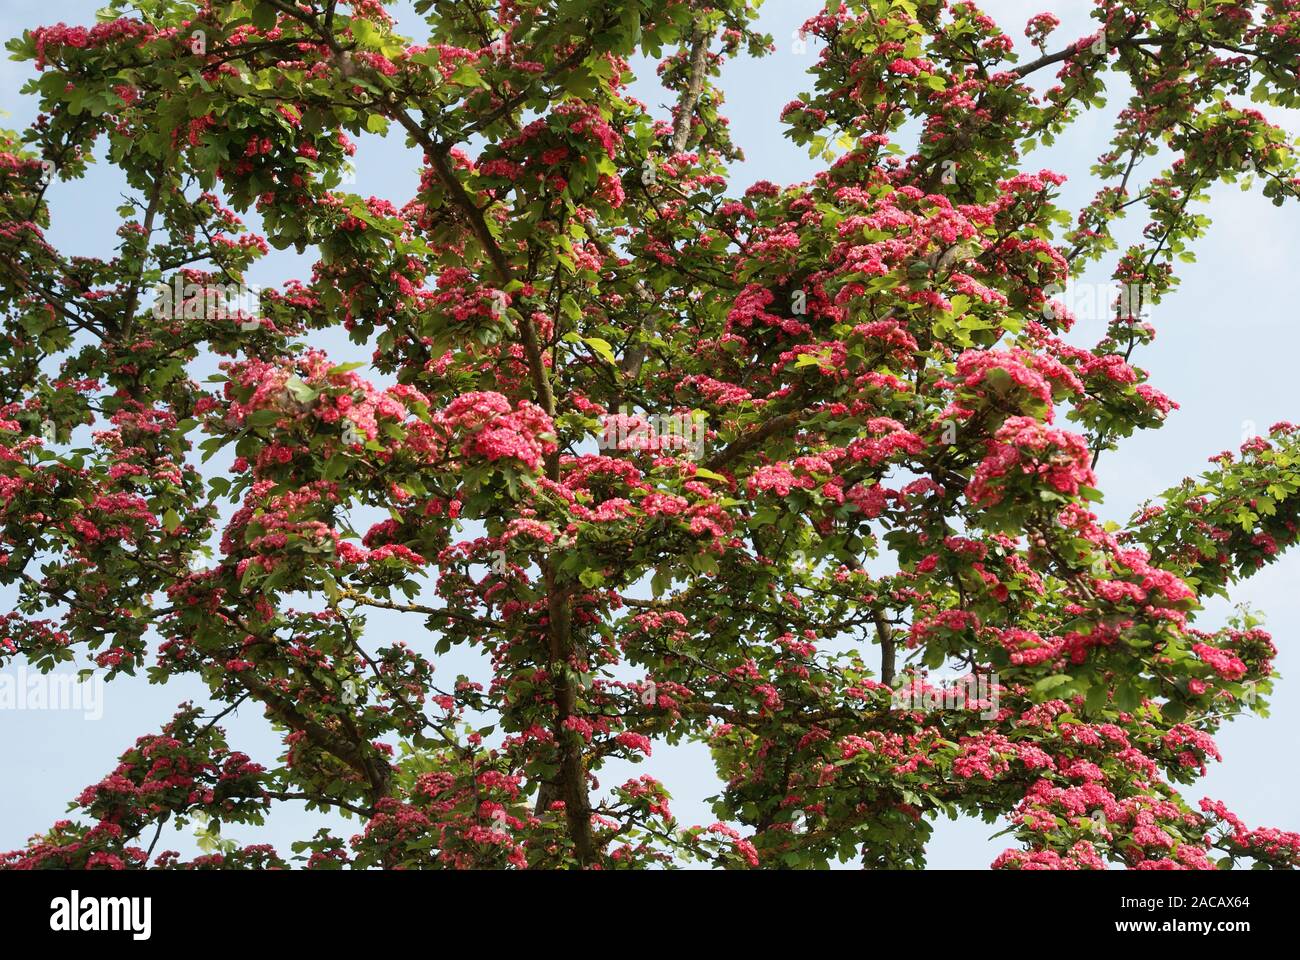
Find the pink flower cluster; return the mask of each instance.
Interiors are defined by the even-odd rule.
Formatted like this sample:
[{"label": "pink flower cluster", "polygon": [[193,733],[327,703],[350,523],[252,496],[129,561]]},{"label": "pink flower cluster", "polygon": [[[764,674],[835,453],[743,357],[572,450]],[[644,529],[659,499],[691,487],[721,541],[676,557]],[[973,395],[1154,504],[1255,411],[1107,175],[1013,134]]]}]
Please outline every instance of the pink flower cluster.
[{"label": "pink flower cluster", "polygon": [[552,421],[540,408],[527,401],[521,401],[513,410],[508,399],[499,393],[487,391],[461,395],[434,417],[434,424],[461,438],[461,449],[467,455],[480,456],[490,461],[514,459],[535,471],[540,470],[544,456],[557,450]]},{"label": "pink flower cluster", "polygon": [[1222,678],[1231,681],[1239,680],[1246,674],[1246,667],[1243,661],[1230,652],[1202,643],[1194,644],[1192,648],[1200,659],[1209,665]]},{"label": "pink flower cluster", "polygon": [[1016,475],[1038,478],[1059,493],[1077,495],[1080,487],[1095,484],[1095,478],[1090,466],[1088,449],[1082,437],[1066,431],[1048,427],[1035,419],[1021,416],[1009,418],[996,432],[988,453],[978,467],[966,490],[970,502],[982,506],[992,506],[1002,501],[1008,482]]},{"label": "pink flower cluster", "polygon": [[968,350],[957,359],[956,370],[966,387],[983,391],[1001,389],[992,377],[994,371],[1048,407],[1043,417],[1050,423],[1052,419],[1051,406],[1054,393],[1083,394],[1083,383],[1063,364],[1055,358],[1016,349],[1011,351],[983,350]]}]

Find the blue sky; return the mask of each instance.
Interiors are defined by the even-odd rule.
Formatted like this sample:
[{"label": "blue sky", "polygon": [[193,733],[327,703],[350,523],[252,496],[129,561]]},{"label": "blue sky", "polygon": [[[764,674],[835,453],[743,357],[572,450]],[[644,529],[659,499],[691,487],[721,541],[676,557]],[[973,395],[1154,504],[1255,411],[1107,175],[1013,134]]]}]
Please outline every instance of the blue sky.
[{"label": "blue sky", "polygon": [[[1138,435],[1100,460],[1101,516],[1123,522],[1143,500],[1204,469],[1207,458],[1280,420],[1300,421],[1294,355],[1297,314],[1290,287],[1300,244],[1300,220],[1291,206],[1281,208],[1236,186],[1217,185],[1203,210],[1215,223],[1197,250],[1198,263],[1181,266],[1182,286],[1151,315],[1159,337],[1134,360],[1152,373],[1152,383],[1182,404],[1162,430]],[[0,711],[0,850],[13,849],[60,817],[72,796],[111,770],[115,757],[141,734],[157,731],[183,699],[206,702],[200,686],[177,680],[162,687],[128,677],[106,688],[103,719],[88,721],[76,712]],[[1300,556],[1288,556],[1235,588],[1233,599],[1261,611],[1280,651],[1271,719],[1240,719],[1217,736],[1225,759],[1184,795],[1222,799],[1250,824],[1300,829],[1293,741],[1300,728],[1300,661],[1293,638],[1300,626]],[[777,117],[782,106],[810,86],[803,74],[815,61],[815,45],[801,55],[793,39],[799,25],[820,6],[813,0],[767,0],[759,26],[774,36],[776,52],[763,60],[737,59],[724,67],[725,113],[747,158],[733,169],[733,192],[761,178],[785,184],[809,178],[820,166],[782,136]],[[103,256],[111,252],[123,182],[114,170],[99,164],[83,180],[51,186],[52,242],[66,253]],[[657,745],[650,762],[607,769],[601,781],[611,785],[639,772],[656,775],[673,791],[673,810],[684,824],[714,821],[704,799],[719,787],[704,747]],[[1107,146],[1110,118],[1128,93],[1117,89],[1107,109],[1088,115],[1054,146],[1029,155],[1027,169],[1051,168],[1068,176],[1061,202],[1075,210],[1093,194],[1087,168]],[[360,146],[354,191],[403,203],[415,190],[418,157],[398,140],[369,137]],[[939,822],[928,856],[932,868],[985,867],[1006,844],[985,823]],[[1088,34],[1087,5],[1077,0],[987,0],[981,7],[1018,40],[1029,16],[1049,9],[1064,20],[1051,46]],[[35,25],[93,22],[95,0],[7,0],[0,9],[0,36],[7,38]],[[227,832],[242,842],[272,842],[286,855],[290,841],[309,836],[325,818],[282,803],[262,830],[234,827]],[[281,747],[257,709],[248,706],[224,722],[232,745],[270,766]],[[35,102],[16,93],[32,72],[29,64],[0,61],[0,127],[19,129],[34,117]],[[251,278],[267,285],[308,274],[312,257],[272,251]],[[368,635],[420,644],[418,623],[373,617]],[[652,70],[644,70],[633,92],[663,117],[668,98],[655,84]],[[369,355],[340,337],[324,337],[318,344],[341,362]],[[1102,333],[1102,320],[1083,316],[1069,339],[1090,347]],[[443,679],[477,667],[471,654],[452,654],[438,670]],[[404,34],[423,40],[420,23],[403,4],[390,4]],[[1231,607],[1216,599],[1197,622],[1206,629],[1223,623]],[[159,847],[195,852],[189,835],[165,833]],[[1270,111],[1294,137],[1300,130],[1300,114]],[[1079,280],[1105,281],[1109,262]],[[346,837],[358,828],[354,820],[337,831]]]}]

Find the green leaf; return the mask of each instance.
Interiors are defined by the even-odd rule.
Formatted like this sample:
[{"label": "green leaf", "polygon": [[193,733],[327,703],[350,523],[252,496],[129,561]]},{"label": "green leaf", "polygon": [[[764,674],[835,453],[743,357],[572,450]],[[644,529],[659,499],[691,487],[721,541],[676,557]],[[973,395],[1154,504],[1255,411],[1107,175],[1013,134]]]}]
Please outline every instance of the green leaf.
[{"label": "green leaf", "polygon": [[1039,680],[1034,685],[1035,692],[1042,693],[1046,693],[1067,682],[1072,678],[1067,674],[1056,674]]},{"label": "green leaf", "polygon": [[266,30],[275,27],[278,17],[278,11],[271,3],[257,3],[252,12],[252,23],[260,29]]},{"label": "green leaf", "polygon": [[1164,719],[1172,723],[1181,723],[1187,716],[1189,711],[1187,705],[1179,701],[1171,700],[1162,705],[1161,712]]},{"label": "green leaf", "polygon": [[1126,680],[1121,683],[1115,692],[1115,704],[1118,709],[1125,712],[1133,712],[1141,703],[1141,694],[1132,682]]},{"label": "green leaf", "polygon": [[321,392],[311,387],[296,375],[292,375],[286,380],[285,387],[297,402],[304,404],[309,404],[315,401]]},{"label": "green leaf", "polygon": [[322,479],[329,481],[337,480],[345,474],[348,468],[350,461],[349,457],[341,453],[336,453],[328,459],[322,472]]},{"label": "green leaf", "polygon": [[1094,715],[1104,710],[1108,701],[1107,690],[1102,684],[1096,684],[1089,688],[1085,700],[1085,708],[1088,713]]},{"label": "green leaf", "polygon": [[610,343],[602,338],[591,337],[583,337],[582,340],[600,356],[612,365],[618,365]]},{"label": "green leaf", "polygon": [[478,71],[467,63],[462,63],[452,75],[450,79],[452,83],[462,86],[477,87],[486,87],[487,85]]},{"label": "green leaf", "polygon": [[664,594],[668,590],[671,585],[671,578],[663,568],[658,568],[655,572],[652,578],[651,586],[653,597],[658,598]]},{"label": "green leaf", "polygon": [[371,21],[358,17],[353,17],[349,22],[349,26],[358,45],[364,48],[375,48],[380,45],[381,37],[379,31]]}]

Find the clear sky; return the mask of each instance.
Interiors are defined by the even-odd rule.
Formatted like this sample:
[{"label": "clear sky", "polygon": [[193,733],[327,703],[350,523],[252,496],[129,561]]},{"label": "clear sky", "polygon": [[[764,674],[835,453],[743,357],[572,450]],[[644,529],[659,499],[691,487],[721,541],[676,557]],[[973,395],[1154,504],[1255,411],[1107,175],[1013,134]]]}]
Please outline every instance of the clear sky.
[{"label": "clear sky", "polygon": [[[1210,455],[1236,446],[1278,420],[1300,421],[1293,348],[1300,339],[1293,291],[1300,240],[1300,215],[1231,185],[1217,185],[1203,210],[1215,223],[1197,249],[1198,263],[1181,265],[1182,286],[1152,313],[1158,339],[1134,358],[1152,373],[1152,383],[1182,405],[1159,431],[1137,434],[1099,462],[1102,518],[1124,522],[1142,501],[1203,470]],[[110,771],[117,755],[142,734],[156,732],[184,699],[206,702],[205,691],[192,680],[151,687],[143,678],[124,678],[106,687],[103,717],[92,721],[72,711],[0,710],[0,850],[13,849],[60,818],[72,797]],[[1232,598],[1261,611],[1280,651],[1271,718],[1238,720],[1216,738],[1225,759],[1183,794],[1194,803],[1204,795],[1222,800],[1250,824],[1300,830],[1295,741],[1300,728],[1300,662],[1294,637],[1300,627],[1300,555],[1289,555],[1235,588]],[[794,38],[799,24],[820,7],[818,0],[766,0],[760,27],[773,35],[777,51],[762,60],[737,59],[724,66],[725,114],[747,159],[733,168],[733,193],[760,178],[785,183],[807,180],[819,165],[780,135],[779,109],[810,85],[803,73],[815,62],[816,45],[799,54]],[[55,182],[48,193],[54,221],[48,238],[65,253],[106,256],[113,250],[117,206],[125,186],[116,172],[101,163],[79,182]],[[673,793],[673,811],[684,824],[714,822],[705,798],[719,789],[705,747],[658,745],[647,763],[606,768],[601,780],[607,785],[644,772],[661,778]],[[1051,168],[1068,176],[1062,202],[1074,211],[1092,195],[1088,168],[1107,147],[1110,118],[1128,93],[1117,88],[1107,109],[1087,116],[1055,145],[1027,157],[1027,169]],[[400,205],[416,191],[418,155],[393,138],[364,138],[357,157],[356,193],[385,197]],[[985,867],[1007,843],[984,823],[940,822],[928,854],[931,867]],[[1083,0],[986,0],[981,6],[1027,51],[1022,26],[1035,13],[1052,11],[1063,20],[1052,48],[1091,32]],[[7,38],[36,25],[93,23],[96,0],[6,0],[0,7],[0,36]],[[228,833],[241,842],[271,842],[286,856],[291,841],[309,836],[324,818],[282,803],[262,830],[234,827]],[[256,707],[246,707],[223,722],[232,746],[271,766],[281,746]],[[0,62],[0,127],[19,130],[33,119],[36,101],[17,92],[33,71],[28,63]],[[268,285],[307,275],[313,258],[273,250],[252,275],[252,281]],[[369,636],[421,642],[418,623],[372,617]],[[634,93],[665,117],[667,98],[643,63]],[[1089,347],[1100,337],[1104,322],[1081,314],[1070,341]],[[369,356],[338,335],[315,342],[340,361]],[[421,41],[421,24],[405,3],[392,3],[400,32]],[[438,666],[443,678],[477,669],[473,655],[454,653]],[[1197,622],[1206,629],[1221,625],[1231,607],[1216,599]],[[194,853],[191,838],[168,830],[158,846]],[[1270,112],[1294,137],[1300,130],[1300,112]],[[1112,265],[1107,262],[1080,281],[1104,281]],[[12,593],[0,590],[0,608],[8,609]],[[346,837],[358,829],[354,820],[337,831]]]}]

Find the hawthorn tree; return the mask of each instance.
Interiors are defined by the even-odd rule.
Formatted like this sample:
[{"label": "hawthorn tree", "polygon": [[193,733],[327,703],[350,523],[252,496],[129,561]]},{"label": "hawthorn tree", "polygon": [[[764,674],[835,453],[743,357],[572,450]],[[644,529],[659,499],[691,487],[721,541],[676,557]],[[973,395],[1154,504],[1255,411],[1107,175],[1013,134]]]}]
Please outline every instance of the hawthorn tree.
[{"label": "hawthorn tree", "polygon": [[[1215,181],[1243,178],[1281,205],[1300,185],[1287,136],[1256,108],[1300,106],[1300,1],[1099,0],[1091,36],[1057,38],[1050,13],[1029,20],[1033,60],[971,2],[831,0],[803,28],[822,45],[805,92],[779,112],[787,136],[827,160],[810,183],[730,188],[727,167],[737,159],[714,83],[729,56],[767,52],[750,0],[414,0],[426,40],[402,38],[378,0],[114,0],[95,26],[33,28],[8,48],[37,67],[38,122],[0,143],[0,362],[0,580],[19,595],[0,636],[0,656],[49,670],[87,651],[103,676],[200,677],[211,697],[135,743],[64,819],[0,861],[14,868],[263,866],[358,867],[641,867],[695,860],[722,866],[919,866],[936,816],[1008,817],[1015,843],[994,864],[1009,868],[1296,866],[1300,835],[1246,826],[1220,803],[1181,797],[1218,754],[1211,736],[1224,721],[1267,704],[1274,645],[1253,619],[1197,627],[1201,605],[1293,544],[1300,504],[1300,439],[1286,423],[1163,495],[1121,528],[1094,515],[1097,455],[1160,423],[1173,405],[1132,362],[1207,220],[1197,206]],[[261,844],[187,862],[154,847],[164,822],[259,823],[273,803],[301,803],[362,818],[355,837],[320,832],[280,852]],[[120,169],[131,189],[111,258],[67,257],[46,242],[48,183],[82,176],[93,161]],[[682,826],[655,778],[600,785],[601,767],[683,741],[708,743],[722,786],[713,825]],[[1054,202],[1063,178],[1028,161],[1124,80],[1135,90],[1095,166],[1096,198],[1073,215]],[[359,135],[393,135],[422,153],[419,175],[392,199],[354,196],[343,180]],[[1100,261],[1124,289],[1102,340],[1089,348],[1066,341],[1073,317],[1055,298],[1068,278]],[[264,291],[253,310],[222,308],[270,246],[317,254],[311,276]],[[260,705],[285,748],[270,767],[228,745],[220,720],[243,704]],[[659,117],[627,91],[641,57],[657,58],[672,115]],[[438,660],[460,646],[489,659],[490,677],[444,677]],[[338,329],[371,352],[367,365],[330,360],[318,333]],[[926,672],[959,665],[969,680],[938,695]],[[1113,232],[1124,217],[1142,218],[1138,241],[1123,246]],[[406,625],[377,630],[379,609]]]}]

